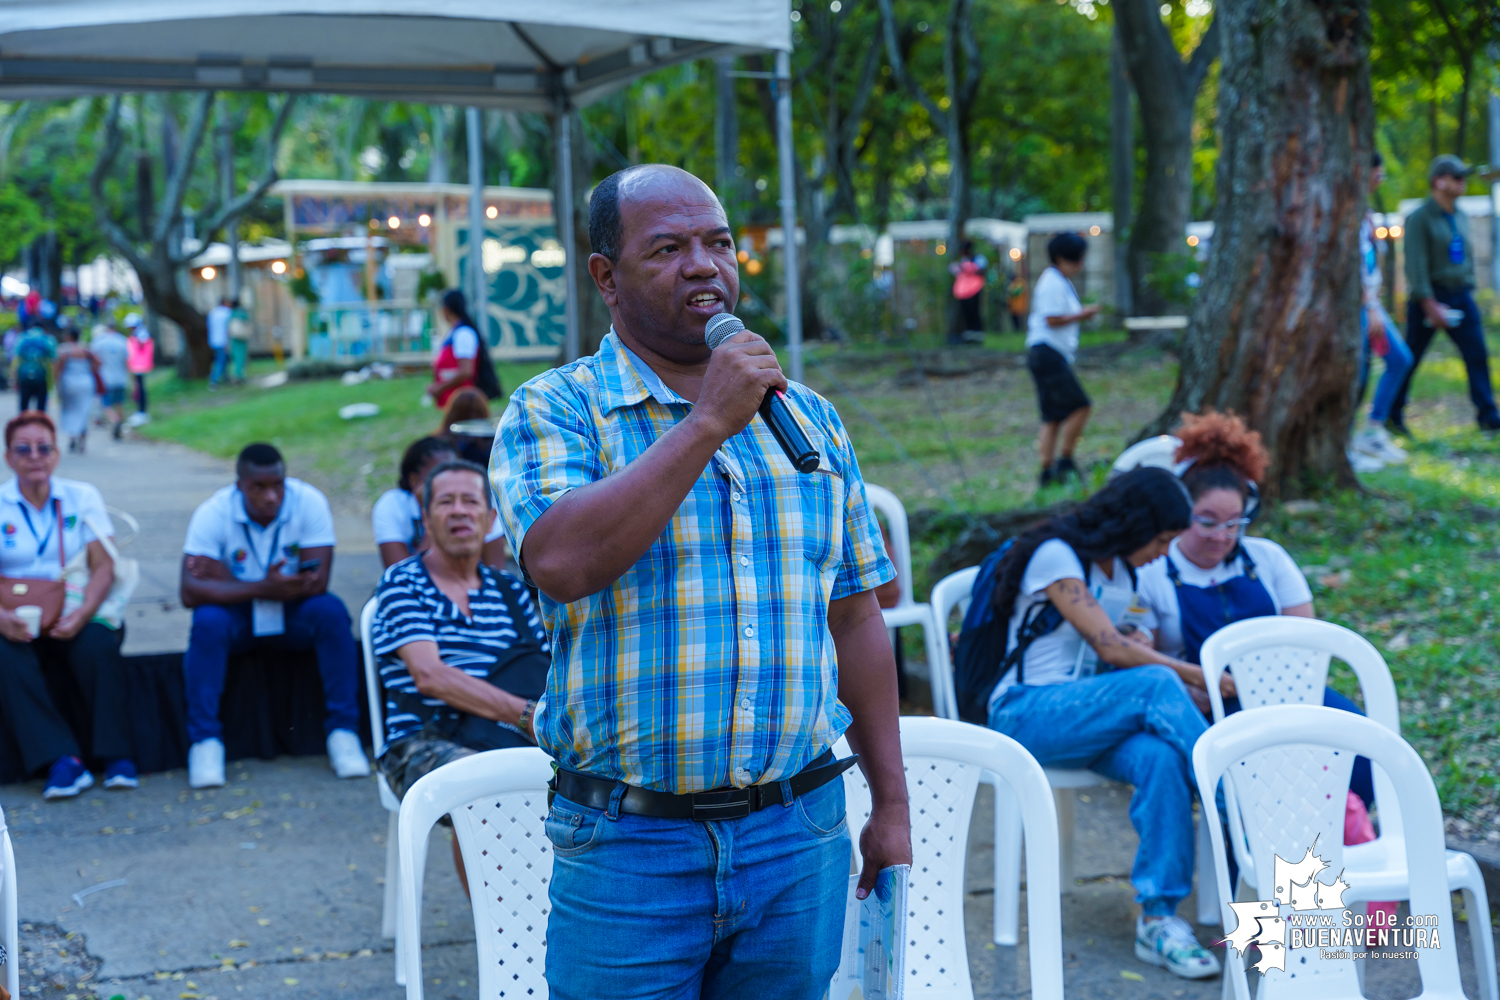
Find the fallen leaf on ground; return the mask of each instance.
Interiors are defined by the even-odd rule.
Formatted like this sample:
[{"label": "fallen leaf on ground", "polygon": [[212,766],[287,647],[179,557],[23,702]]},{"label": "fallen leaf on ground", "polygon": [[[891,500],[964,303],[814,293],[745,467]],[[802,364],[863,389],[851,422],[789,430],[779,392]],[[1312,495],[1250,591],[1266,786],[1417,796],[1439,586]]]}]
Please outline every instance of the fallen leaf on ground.
[{"label": "fallen leaf on ground", "polygon": [[1138,982],[1145,982],[1145,977],[1139,973],[1129,970],[1121,970],[1120,976],[1125,979]]}]

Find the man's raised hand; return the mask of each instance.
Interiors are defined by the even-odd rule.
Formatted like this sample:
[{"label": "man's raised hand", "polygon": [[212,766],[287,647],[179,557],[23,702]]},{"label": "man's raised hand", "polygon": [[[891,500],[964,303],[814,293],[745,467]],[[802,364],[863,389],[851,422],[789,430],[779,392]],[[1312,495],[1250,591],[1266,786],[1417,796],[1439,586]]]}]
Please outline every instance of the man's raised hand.
[{"label": "man's raised hand", "polygon": [[756,413],[769,389],[786,389],[787,382],[772,348],[765,339],[749,331],[743,331],[734,335],[713,351],[692,412],[692,419],[710,421],[718,438],[727,439],[745,428]]}]

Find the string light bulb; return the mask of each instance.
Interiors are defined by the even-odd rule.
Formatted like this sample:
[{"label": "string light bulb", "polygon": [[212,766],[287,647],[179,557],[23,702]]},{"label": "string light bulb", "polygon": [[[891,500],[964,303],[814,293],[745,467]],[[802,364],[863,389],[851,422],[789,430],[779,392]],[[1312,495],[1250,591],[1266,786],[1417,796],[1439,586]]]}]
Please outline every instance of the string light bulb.
[{"label": "string light bulb", "polygon": [[211,267],[204,267],[201,271],[201,277],[205,280],[213,280],[217,273],[215,268],[210,266]]},{"label": "string light bulb", "polygon": [[271,269],[274,274],[281,275],[285,273],[287,269],[287,265],[284,261],[278,260],[271,263]]},{"label": "string light bulb", "polygon": [[1199,243],[1199,238],[1195,235],[1189,235],[1186,239],[1187,246],[1196,247]]},{"label": "string light bulb", "polygon": [[497,218],[499,213],[496,206],[491,205],[486,208],[485,214],[487,218],[493,220]]},{"label": "string light bulb", "polygon": [[393,230],[400,228],[401,222],[400,218],[392,214],[387,220],[388,227]]},{"label": "string light bulb", "polygon": [[420,227],[428,227],[431,223],[431,219],[430,215],[424,213],[418,216],[418,221]]}]

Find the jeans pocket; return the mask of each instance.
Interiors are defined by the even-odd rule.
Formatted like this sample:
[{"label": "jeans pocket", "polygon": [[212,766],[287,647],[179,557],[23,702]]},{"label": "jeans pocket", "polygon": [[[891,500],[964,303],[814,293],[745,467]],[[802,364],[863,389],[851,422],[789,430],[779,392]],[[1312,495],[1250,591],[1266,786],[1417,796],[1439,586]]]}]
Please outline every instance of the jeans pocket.
[{"label": "jeans pocket", "polygon": [[842,777],[836,777],[824,785],[798,797],[795,807],[802,822],[818,838],[829,838],[845,832],[847,826],[844,784]]},{"label": "jeans pocket", "polygon": [[590,850],[600,839],[605,814],[601,811],[582,807],[557,795],[544,822],[544,829],[557,857],[576,857]]}]

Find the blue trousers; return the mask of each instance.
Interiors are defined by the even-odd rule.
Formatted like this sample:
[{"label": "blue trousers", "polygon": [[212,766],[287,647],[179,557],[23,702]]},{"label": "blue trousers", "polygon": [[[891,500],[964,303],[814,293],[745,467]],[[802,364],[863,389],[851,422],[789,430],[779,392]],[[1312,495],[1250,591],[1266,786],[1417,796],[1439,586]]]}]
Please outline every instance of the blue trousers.
[{"label": "blue trousers", "polygon": [[768,807],[741,819],[706,821],[653,818],[589,809],[558,795],[554,800],[544,828],[554,850],[546,975],[553,1000],[758,1000],[765,997],[815,999],[825,994],[840,959],[851,850],[845,819],[843,781],[837,778],[788,804]]},{"label": "blue trousers", "polygon": [[[1453,292],[1434,289],[1436,300],[1449,307],[1462,310],[1465,316],[1458,326],[1445,331],[1459,350],[1466,368],[1471,399],[1476,411],[1476,418],[1481,425],[1500,423],[1500,413],[1497,409],[1490,376],[1487,350],[1479,311],[1469,291],[1463,290]],[[1425,315],[1418,300],[1413,298],[1408,301],[1407,342],[1413,354],[1412,372],[1408,375],[1393,403],[1390,414],[1393,419],[1401,420],[1414,374],[1437,331],[1425,324]]]},{"label": "blue trousers", "polygon": [[223,380],[227,358],[227,349],[222,347],[213,347],[213,360],[209,380],[209,385],[215,385]]},{"label": "blue trousers", "polygon": [[1114,781],[1134,785],[1129,817],[1140,838],[1130,878],[1145,916],[1170,916],[1191,891],[1195,849],[1192,807],[1194,792],[1191,752],[1197,740],[1208,727],[1177,673],[1163,666],[1144,666],[1116,671],[1065,684],[1045,686],[1016,685],[1008,689],[991,711],[988,727],[1017,739],[1042,765],[1093,770]]},{"label": "blue trousers", "polygon": [[358,658],[350,618],[342,601],[328,592],[285,604],[285,632],[280,636],[257,637],[253,635],[251,604],[205,605],[194,608],[188,649],[184,657],[188,736],[193,743],[222,736],[219,714],[229,655],[255,648],[315,650],[324,689],[326,709],[325,730],[346,729],[358,733]]},{"label": "blue trousers", "polygon": [[1372,422],[1383,423],[1390,414],[1392,406],[1413,367],[1413,358],[1411,350],[1394,322],[1380,305],[1376,303],[1361,310],[1361,353],[1358,397],[1362,400],[1369,376],[1371,349],[1370,336],[1372,324],[1377,330],[1384,330],[1388,349],[1383,359],[1384,370],[1376,386],[1368,417]]}]

